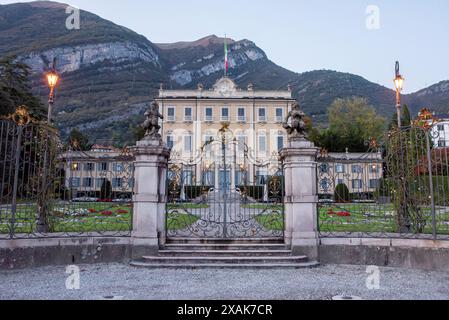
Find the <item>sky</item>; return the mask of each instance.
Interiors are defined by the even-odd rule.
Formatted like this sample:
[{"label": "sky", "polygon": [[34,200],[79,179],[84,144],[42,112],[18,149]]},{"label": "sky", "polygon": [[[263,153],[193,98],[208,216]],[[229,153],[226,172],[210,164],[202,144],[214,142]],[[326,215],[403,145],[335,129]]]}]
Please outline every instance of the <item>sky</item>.
[{"label": "sky", "polygon": [[[220,36],[227,35],[234,40],[249,39],[265,51],[269,58],[277,64],[295,72],[302,72],[320,69],[328,69],[357,74],[369,80],[393,88],[395,60],[400,60],[401,72],[406,79],[404,93],[414,92],[443,80],[449,80],[449,43],[448,39],[449,25],[449,1],[445,0],[306,0],[225,0],[221,1],[203,0],[70,0],[69,4],[91,12],[144,35],[152,42],[159,43],[182,41],[191,41],[213,34]],[[17,2],[0,0],[1,4]]]}]

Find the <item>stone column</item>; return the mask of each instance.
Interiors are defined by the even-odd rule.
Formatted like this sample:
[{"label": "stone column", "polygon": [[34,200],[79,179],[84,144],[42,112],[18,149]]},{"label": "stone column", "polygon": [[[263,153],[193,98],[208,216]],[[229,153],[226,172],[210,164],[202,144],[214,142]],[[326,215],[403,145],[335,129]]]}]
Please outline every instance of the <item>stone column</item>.
[{"label": "stone column", "polygon": [[135,160],[134,164],[135,168],[135,191],[134,200],[133,227],[132,235],[133,241],[133,258],[140,258],[145,255],[157,255],[160,245],[165,244],[166,230],[165,231],[166,221],[166,178],[170,151],[164,144],[161,139],[150,139],[146,138],[138,143],[132,150],[135,156]]},{"label": "stone column", "polygon": [[319,242],[317,208],[318,201],[317,180],[317,158],[319,151],[313,143],[303,138],[291,138],[288,143],[287,147],[281,151],[281,157],[284,162],[285,178],[285,214],[286,228],[285,233],[286,243],[292,246],[293,254],[303,255],[307,255],[311,260],[319,260],[319,252],[318,254]]}]

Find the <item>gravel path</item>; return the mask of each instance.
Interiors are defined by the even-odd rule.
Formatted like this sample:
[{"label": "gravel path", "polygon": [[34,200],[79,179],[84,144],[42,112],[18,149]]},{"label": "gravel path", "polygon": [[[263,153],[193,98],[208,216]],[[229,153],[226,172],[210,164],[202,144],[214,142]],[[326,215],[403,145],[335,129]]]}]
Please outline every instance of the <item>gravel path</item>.
[{"label": "gravel path", "polygon": [[367,274],[365,267],[349,266],[324,266],[315,269],[293,270],[160,270],[137,269],[124,264],[81,265],[80,290],[67,290],[65,286],[68,275],[65,267],[48,267],[14,271],[0,271],[0,299],[65,299],[96,300],[115,295],[116,299],[142,299],[169,300],[190,299],[194,300],[237,299],[278,299],[295,300],[312,299],[316,300],[327,299],[337,295],[352,295],[372,300],[383,299],[432,299],[449,300],[449,273],[426,272],[422,271],[386,268],[381,268],[380,290],[367,290],[366,285]]}]

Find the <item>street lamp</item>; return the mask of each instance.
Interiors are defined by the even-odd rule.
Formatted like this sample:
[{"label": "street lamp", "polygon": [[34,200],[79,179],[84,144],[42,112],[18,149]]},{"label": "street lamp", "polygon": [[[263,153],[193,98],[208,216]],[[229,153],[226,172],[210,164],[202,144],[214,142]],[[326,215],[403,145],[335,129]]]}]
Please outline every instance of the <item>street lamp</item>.
[{"label": "street lamp", "polygon": [[400,66],[398,60],[396,63],[396,76],[394,80],[394,83],[396,91],[396,104],[397,114],[398,126],[399,130],[402,126],[401,115],[401,93],[403,89],[404,81],[405,79],[401,76],[400,71]]},{"label": "street lamp", "polygon": [[57,85],[59,81],[59,75],[55,70],[53,66],[53,69],[46,74],[46,77],[48,85],[50,89],[48,104],[48,116],[47,121],[48,125],[51,125],[52,113],[53,106],[54,102],[54,94],[55,88]]}]

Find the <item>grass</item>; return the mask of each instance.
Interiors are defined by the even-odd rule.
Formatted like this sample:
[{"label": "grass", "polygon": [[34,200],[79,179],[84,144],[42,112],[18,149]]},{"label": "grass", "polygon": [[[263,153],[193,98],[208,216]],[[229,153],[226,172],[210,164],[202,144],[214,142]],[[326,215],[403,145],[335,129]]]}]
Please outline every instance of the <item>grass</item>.
[{"label": "grass", "polygon": [[282,212],[283,210],[283,205],[275,204],[264,204],[259,203],[255,204],[251,204],[243,205],[240,207],[246,209],[267,210],[279,211]]},{"label": "grass", "polygon": [[[382,205],[376,204],[337,204],[335,205],[327,205],[319,207],[320,229],[321,233],[334,233],[338,232],[353,233],[397,233],[398,229],[396,219],[394,206],[391,204]],[[449,233],[449,209],[439,209],[437,217],[438,234],[444,235]],[[422,208],[426,226],[424,230],[424,234],[432,234],[432,218],[430,208]],[[335,213],[342,212],[350,212],[350,217],[341,217],[336,214],[328,214],[331,210]]]},{"label": "grass", "polygon": [[173,204],[167,204],[167,208],[168,210],[172,210],[181,209],[179,210],[186,209],[206,209],[210,207],[206,204],[202,204],[186,203],[175,203]]},{"label": "grass", "polygon": [[284,229],[284,215],[280,214],[272,214],[268,215],[260,215],[256,217],[256,220],[264,229],[272,231],[283,231]]},{"label": "grass", "polygon": [[[73,233],[96,232],[129,232],[132,228],[132,217],[133,207],[125,204],[101,203],[74,203],[69,205],[62,203],[57,203],[53,208],[51,217],[49,219],[50,228],[52,233]],[[35,222],[37,209],[36,205],[31,205],[19,204],[15,218],[14,233],[32,233],[36,228]],[[10,224],[9,219],[3,219],[7,216],[11,216],[3,211],[0,217],[0,233],[9,233]],[[108,212],[110,215],[103,214]]]},{"label": "grass", "polygon": [[195,216],[187,214],[175,213],[168,213],[167,218],[168,218],[167,223],[167,227],[168,231],[181,230],[183,230],[188,228],[192,225],[199,220],[199,218]]}]

